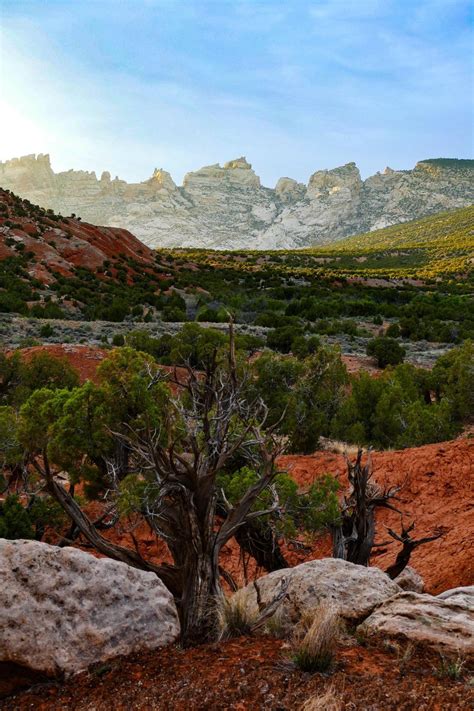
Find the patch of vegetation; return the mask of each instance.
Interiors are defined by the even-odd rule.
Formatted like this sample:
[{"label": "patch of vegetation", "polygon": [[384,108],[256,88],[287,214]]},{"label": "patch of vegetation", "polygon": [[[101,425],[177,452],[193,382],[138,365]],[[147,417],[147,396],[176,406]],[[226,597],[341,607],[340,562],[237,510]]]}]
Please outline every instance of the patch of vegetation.
[{"label": "patch of vegetation", "polygon": [[336,609],[330,603],[322,602],[312,610],[304,615],[295,630],[291,643],[291,657],[296,667],[302,671],[311,673],[328,671],[333,662],[336,648],[340,635],[340,619]]}]

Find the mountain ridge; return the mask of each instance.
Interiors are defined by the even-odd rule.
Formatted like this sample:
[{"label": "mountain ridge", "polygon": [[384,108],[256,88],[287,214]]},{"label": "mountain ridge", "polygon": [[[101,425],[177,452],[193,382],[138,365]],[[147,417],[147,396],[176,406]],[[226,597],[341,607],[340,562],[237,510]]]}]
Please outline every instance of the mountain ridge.
[{"label": "mountain ridge", "polygon": [[474,202],[474,161],[458,159],[428,159],[418,162],[413,170],[386,170],[363,180],[355,163],[313,173],[306,185],[288,177],[279,178],[274,188],[264,187],[245,156],[221,164],[214,164],[186,174],[182,186],[177,186],[168,172],[157,168],[149,179],[139,183],[128,183],[104,171],[99,180],[94,172],[70,170],[54,173],[48,154],[32,154],[0,163],[0,185],[42,206],[64,214],[74,213],[93,223],[128,229],[150,247],[198,247],[216,249],[291,249],[332,243],[351,235],[367,232],[450,209],[468,206]]}]

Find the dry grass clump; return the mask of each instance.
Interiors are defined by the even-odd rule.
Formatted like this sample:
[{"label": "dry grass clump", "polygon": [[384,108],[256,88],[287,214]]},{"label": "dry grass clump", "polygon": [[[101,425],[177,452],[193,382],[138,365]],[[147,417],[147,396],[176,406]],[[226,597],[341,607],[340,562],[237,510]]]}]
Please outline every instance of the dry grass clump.
[{"label": "dry grass clump", "polygon": [[320,449],[336,454],[340,454],[351,457],[356,456],[358,451],[358,446],[347,442],[323,437],[320,437],[319,443]]},{"label": "dry grass clump", "polygon": [[340,697],[331,685],[324,694],[308,698],[300,708],[300,711],[341,711],[342,707],[342,701]]},{"label": "dry grass clump", "polygon": [[304,616],[298,625],[291,641],[292,659],[294,663],[300,670],[308,672],[326,671],[331,665],[333,661],[337,644],[340,637],[341,629],[339,614],[335,606],[327,601],[323,601]]},{"label": "dry grass clump", "polygon": [[263,628],[264,634],[277,639],[283,639],[287,637],[290,623],[284,608],[280,606],[270,618],[266,622]]},{"label": "dry grass clump", "polygon": [[224,598],[219,605],[218,613],[219,627],[219,639],[227,639],[250,634],[257,619],[258,614],[256,610],[249,604],[248,595],[240,594],[229,598]]}]

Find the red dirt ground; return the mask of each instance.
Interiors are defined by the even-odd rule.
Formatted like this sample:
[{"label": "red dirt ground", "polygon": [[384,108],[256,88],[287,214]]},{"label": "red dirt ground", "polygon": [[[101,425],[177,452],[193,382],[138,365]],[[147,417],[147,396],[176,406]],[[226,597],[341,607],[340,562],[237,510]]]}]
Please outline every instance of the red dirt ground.
[{"label": "red dirt ground", "polygon": [[108,711],[112,708],[118,711],[257,711],[261,709],[272,711],[297,711],[307,699],[319,695],[332,688],[341,704],[341,709],[367,711],[457,711],[470,708],[474,700],[474,694],[465,677],[460,682],[437,677],[440,659],[435,653],[417,649],[405,664],[401,658],[406,647],[361,647],[349,638],[340,644],[332,674],[309,674],[298,671],[290,662],[288,647],[284,642],[267,637],[251,638],[246,637],[186,650],[173,647],[114,660],[97,666],[89,672],[75,676],[64,684],[45,682],[0,702],[0,708],[6,711],[33,709],[37,711]]},{"label": "red dirt ground", "polygon": [[374,360],[370,357],[360,356],[342,355],[341,358],[346,366],[348,372],[352,374],[362,371],[366,371],[374,377],[379,377],[383,372],[383,370],[379,368],[374,364]]},{"label": "red dirt ground", "polygon": [[21,356],[28,362],[36,353],[47,353],[53,357],[66,359],[73,368],[78,372],[81,383],[87,380],[95,381],[97,368],[101,361],[111,353],[106,350],[84,344],[47,344],[21,349]]},{"label": "red dirt ground", "polygon": [[[395,485],[404,482],[398,505],[407,515],[404,521],[416,521],[415,538],[430,535],[440,527],[444,533],[442,537],[415,550],[410,563],[424,578],[427,593],[436,594],[451,588],[474,584],[474,572],[472,548],[474,521],[474,439],[460,439],[396,452],[377,452],[373,454],[375,480],[381,484]],[[344,456],[323,451],[308,456],[292,455],[281,457],[279,463],[282,469],[287,469],[302,487],[306,487],[321,474],[330,473],[346,484]],[[135,538],[143,555],[157,563],[170,560],[166,545],[158,541],[143,520],[121,522],[115,529],[104,534],[115,542],[133,548]],[[232,539],[224,548],[221,555],[221,563],[240,585],[264,573],[256,570],[255,565],[251,559],[244,572],[239,546]],[[291,565],[332,555],[330,537],[324,534],[300,549],[283,545],[284,555]],[[391,540],[384,526],[399,529],[400,515],[385,510],[377,515],[377,541]],[[371,563],[385,570],[394,560],[401,545],[394,543],[376,550]]]}]

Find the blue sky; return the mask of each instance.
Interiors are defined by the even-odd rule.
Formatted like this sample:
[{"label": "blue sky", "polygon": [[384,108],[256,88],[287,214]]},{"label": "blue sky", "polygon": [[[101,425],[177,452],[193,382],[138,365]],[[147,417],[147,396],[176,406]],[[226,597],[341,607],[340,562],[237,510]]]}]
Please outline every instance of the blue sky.
[{"label": "blue sky", "polygon": [[386,167],[411,168],[419,158],[473,156],[472,72],[472,19],[468,0],[191,0],[0,0],[2,33],[1,62],[3,128],[0,160],[28,153],[50,152],[55,170],[73,168],[110,172],[128,180],[144,180],[157,166],[169,170],[178,184],[186,171],[246,154],[265,185],[271,186],[284,175],[306,182],[313,171],[356,160],[364,177]]}]

